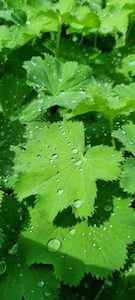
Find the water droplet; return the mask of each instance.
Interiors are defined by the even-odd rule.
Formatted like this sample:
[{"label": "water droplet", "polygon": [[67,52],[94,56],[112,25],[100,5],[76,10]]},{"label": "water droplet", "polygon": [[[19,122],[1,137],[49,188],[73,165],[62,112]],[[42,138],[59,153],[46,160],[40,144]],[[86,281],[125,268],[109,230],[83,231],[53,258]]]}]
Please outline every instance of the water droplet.
[{"label": "water droplet", "polygon": [[63,193],[63,189],[58,189],[57,192],[58,196],[61,196]]},{"label": "water droplet", "polygon": [[63,80],[63,78],[59,78],[59,82],[62,82]]},{"label": "water droplet", "polygon": [[72,145],[71,144],[71,142],[68,142],[68,146]]},{"label": "water droplet", "polygon": [[58,158],[58,154],[53,154],[52,157],[53,161],[54,160]]},{"label": "water droplet", "polygon": [[65,92],[64,91],[60,91],[60,92],[61,95],[65,95]]},{"label": "water droplet", "polygon": [[135,61],[131,61],[130,60],[129,65],[134,66],[135,66]]},{"label": "water droplet", "polygon": [[84,90],[80,90],[80,94],[86,94],[86,91]]},{"label": "water droplet", "polygon": [[80,199],[76,200],[75,200],[73,205],[74,205],[75,208],[80,208],[82,204],[82,200],[78,200]]},{"label": "water droplet", "polygon": [[12,255],[16,255],[18,250],[18,244],[14,244],[8,251],[9,254]]},{"label": "water droplet", "polygon": [[38,282],[37,285],[39,287],[43,287],[44,285],[44,280],[43,282],[42,280]]},{"label": "water droplet", "polygon": [[134,145],[134,142],[132,141],[130,141],[130,145]]},{"label": "water droplet", "polygon": [[37,64],[36,62],[32,61],[31,60],[31,64],[34,66],[38,65]]},{"label": "water droplet", "polygon": [[60,249],[61,245],[61,243],[58,239],[54,238],[50,240],[49,241],[47,245],[48,250],[51,252],[56,252]]},{"label": "water droplet", "polygon": [[75,233],[75,229],[70,229],[69,233],[71,234],[69,235],[74,235]]},{"label": "water droplet", "polygon": [[104,207],[105,211],[107,211],[107,212],[112,210],[112,204],[110,203],[111,204],[106,204]]},{"label": "water droplet", "polygon": [[72,269],[72,267],[69,267],[68,270],[71,271]]},{"label": "water droplet", "polygon": [[45,292],[45,296],[48,297],[52,294],[49,292]]},{"label": "water droplet", "polygon": [[28,19],[28,21],[26,21],[26,25],[31,25],[31,23]]},{"label": "water droplet", "polygon": [[78,151],[75,147],[74,149],[73,147],[72,152],[74,154],[78,153]]},{"label": "water droplet", "polygon": [[81,160],[76,160],[75,163],[75,165],[79,166],[82,162]]},{"label": "water droplet", "polygon": [[21,267],[21,264],[19,263],[16,265],[19,267]]},{"label": "water droplet", "polygon": [[0,261],[0,275],[4,274],[7,268],[7,266],[5,262],[6,261]]}]

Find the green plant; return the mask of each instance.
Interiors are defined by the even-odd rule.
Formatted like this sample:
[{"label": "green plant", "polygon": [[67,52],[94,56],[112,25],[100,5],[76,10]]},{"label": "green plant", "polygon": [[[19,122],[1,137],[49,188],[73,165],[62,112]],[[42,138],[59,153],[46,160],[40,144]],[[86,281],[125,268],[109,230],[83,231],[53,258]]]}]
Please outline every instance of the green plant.
[{"label": "green plant", "polygon": [[1,300],[29,300],[60,299],[105,300],[109,299],[126,300],[135,298],[135,215],[134,211],[135,177],[135,60],[134,48],[135,5],[133,0],[105,0],[88,1],[84,0],[55,1],[31,0],[6,0],[0,2],[0,138],[0,293]]}]

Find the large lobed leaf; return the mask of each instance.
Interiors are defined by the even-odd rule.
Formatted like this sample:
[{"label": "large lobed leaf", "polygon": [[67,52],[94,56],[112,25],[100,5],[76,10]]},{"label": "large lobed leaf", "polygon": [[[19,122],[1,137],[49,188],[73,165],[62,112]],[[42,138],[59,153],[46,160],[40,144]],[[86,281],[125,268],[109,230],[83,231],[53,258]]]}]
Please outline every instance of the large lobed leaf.
[{"label": "large lobed leaf", "polygon": [[[83,124],[78,122],[65,122],[54,123],[48,127],[42,123],[40,124],[36,123],[28,128],[28,141],[22,150],[18,149],[16,152],[15,166],[14,170],[15,182],[10,184],[14,187],[16,193],[21,200],[31,195],[37,195],[37,206],[41,213],[44,206],[47,218],[53,220],[59,211],[61,211],[69,206],[73,206],[75,214],[81,217],[86,217],[92,213],[94,208],[94,201],[96,197],[96,179],[109,180],[115,180],[119,177],[120,170],[119,166],[122,159],[121,153],[110,147],[101,145],[90,148],[85,154],[84,133]],[[79,201],[80,205],[76,207],[76,201]]]},{"label": "large lobed leaf", "polygon": [[[38,299],[45,300],[49,298],[51,300],[57,299],[59,291],[59,281],[55,277],[52,269],[48,266],[39,265],[35,266],[28,267],[24,259],[21,255],[8,255],[6,258],[6,268],[5,272],[1,275],[0,286],[0,296],[2,300],[12,300],[14,299],[19,300],[23,299],[28,300],[36,300]],[[5,263],[5,260],[2,261]]]},{"label": "large lobed leaf", "polygon": [[73,285],[78,284],[83,275],[88,272],[97,277],[106,278],[115,270],[119,270],[124,264],[127,257],[127,244],[130,244],[135,238],[134,228],[135,224],[134,213],[132,209],[128,207],[131,200],[129,199],[113,198],[113,211],[109,220],[99,227],[88,225],[87,222],[83,221],[71,227],[64,228],[55,226],[51,223],[47,222],[45,215],[39,214],[35,207],[31,212],[31,227],[23,233],[20,242],[27,259],[29,266],[33,263],[48,263],[54,265],[55,276],[66,283]]},{"label": "large lobed leaf", "polygon": [[57,58],[53,57],[48,54],[47,53],[44,60],[40,57],[33,57],[31,60],[24,63],[24,67],[27,71],[27,81],[29,85],[39,92],[39,100],[42,100],[44,109],[48,108],[55,105],[63,106],[67,108],[74,108],[83,99],[87,97],[85,90],[88,85],[91,74],[90,68],[82,65],[78,66],[78,62],[68,62],[64,63],[60,62]]}]

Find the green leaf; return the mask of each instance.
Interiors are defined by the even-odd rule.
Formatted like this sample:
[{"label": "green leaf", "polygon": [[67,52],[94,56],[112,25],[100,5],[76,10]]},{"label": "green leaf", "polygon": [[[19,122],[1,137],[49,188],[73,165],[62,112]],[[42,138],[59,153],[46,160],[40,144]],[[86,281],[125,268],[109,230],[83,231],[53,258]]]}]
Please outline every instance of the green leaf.
[{"label": "green leaf", "polygon": [[77,0],[69,0],[68,2],[63,0],[59,0],[57,4],[56,3],[56,8],[59,9],[61,15],[64,16],[62,15],[67,14],[71,13],[72,9],[75,7],[76,1]]},{"label": "green leaf", "polygon": [[122,187],[124,191],[129,193],[134,194],[135,192],[135,180],[134,176],[135,172],[135,158],[127,158],[126,161],[123,166],[122,170],[122,174],[120,182],[120,186]]},{"label": "green leaf", "polygon": [[5,258],[6,265],[6,269],[5,273],[1,275],[0,286],[0,296],[2,300],[14,300],[12,299],[21,300],[23,296],[25,300],[29,300],[46,299],[54,300],[58,296],[59,290],[59,282],[55,278],[53,274],[53,270],[48,266],[39,265],[28,267],[26,264],[24,258],[19,255],[19,257],[12,255]]},{"label": "green leaf", "polygon": [[102,278],[107,277],[115,270],[119,270],[124,264],[127,257],[127,244],[131,243],[135,238],[135,233],[134,229],[135,223],[134,213],[132,209],[128,207],[131,200],[116,198],[113,201],[114,206],[112,214],[108,222],[106,221],[101,227],[94,226],[90,226],[84,221],[68,228],[57,227],[46,221],[46,217],[39,215],[35,207],[31,212],[31,229],[24,232],[20,241],[27,259],[29,265],[36,262],[39,263],[48,263],[54,265],[55,275],[56,277],[71,285],[76,285],[84,275],[84,273],[90,272],[91,274]]},{"label": "green leaf", "polygon": [[[27,20],[26,25],[22,30],[22,35],[24,32],[24,35],[37,36],[42,32],[57,32],[58,30],[59,22],[59,18],[57,13],[52,9],[41,9],[43,8],[39,6],[38,8],[39,9],[30,7],[29,13],[27,17]],[[26,7],[26,14],[29,7],[30,6]]]},{"label": "green leaf", "polygon": [[122,33],[123,37],[122,41],[121,46],[123,46],[125,41],[126,33],[128,26],[128,20],[129,14],[133,11],[128,9],[127,9],[118,3],[117,4],[117,5],[112,4],[108,4],[103,10],[99,12],[100,20],[101,23],[99,31],[103,34],[106,34],[111,33],[116,34],[116,32],[118,32]]},{"label": "green leaf", "polygon": [[31,61],[24,62],[24,67],[27,71],[27,80],[28,84],[38,91],[39,91],[39,99],[43,99],[44,103],[44,108],[48,108],[55,105],[63,106],[69,108],[73,108],[83,99],[87,97],[85,90],[88,85],[91,72],[89,68],[82,65],[78,66],[77,62],[70,62],[62,63],[56,58],[46,54],[44,61],[41,57],[33,57]]},{"label": "green leaf", "polygon": [[12,11],[13,10],[7,9],[2,8],[4,9],[2,9],[1,7],[0,12],[0,18],[3,19],[7,20],[8,21],[12,19],[11,15]]},{"label": "green leaf", "polygon": [[115,132],[114,130],[112,135],[116,138],[125,146],[125,150],[132,153],[134,156],[135,154],[135,125],[130,121],[129,123],[121,127],[123,128],[116,131]]},{"label": "green leaf", "polygon": [[3,193],[4,193],[1,189],[0,192],[0,203],[3,197]]},{"label": "green leaf", "polygon": [[27,16],[23,10],[21,9],[15,9],[11,15],[13,20],[15,24],[23,26],[23,24],[24,26],[27,20]]},{"label": "green leaf", "polygon": [[[134,84],[128,85],[130,86],[122,85],[116,85],[113,89],[112,86],[112,82],[106,82],[102,81],[99,77],[99,80],[90,80],[90,84],[88,89],[87,90],[87,98],[83,100],[74,108],[72,112],[66,115],[68,118],[72,117],[92,111],[94,112],[95,111],[100,113],[111,120],[112,120],[117,116],[121,114],[125,114],[127,115],[131,112],[135,110],[135,106],[133,94],[134,92]],[[130,95],[129,93],[127,97],[128,90],[130,90]]]},{"label": "green leaf", "polygon": [[[46,214],[46,218],[53,219],[59,211],[61,211],[71,205],[74,205],[75,209],[75,214],[81,217],[86,217],[93,212],[94,207],[93,206],[96,195],[96,179],[111,180],[116,180],[119,175],[119,164],[122,159],[121,153],[115,150],[111,147],[101,145],[90,148],[85,154],[84,135],[83,123],[73,122],[63,122],[61,123],[55,123],[48,127],[41,123],[30,126],[28,133],[28,142],[25,149],[21,151],[18,149],[15,161],[15,184],[12,183],[19,198],[21,200],[31,195],[37,194],[37,206],[40,211],[45,207]],[[76,208],[74,202],[79,199],[80,206]]]},{"label": "green leaf", "polygon": [[[18,118],[19,108],[20,110],[22,106],[30,93],[31,89],[25,84],[25,80],[16,77],[16,78],[12,75],[8,75],[10,76],[6,76],[1,80],[0,85],[0,101],[2,106],[2,110],[5,116],[12,119],[13,120],[15,117]],[[8,86],[8,90],[7,88]]]},{"label": "green leaf", "polygon": [[77,6],[76,8],[68,19],[69,27],[67,30],[67,34],[70,34],[75,32],[80,33],[82,33],[84,36],[89,34],[91,32],[97,32],[100,22],[99,24],[99,19],[97,15],[87,6]]},{"label": "green leaf", "polygon": [[14,153],[10,148],[11,145],[16,145],[24,141],[24,137],[23,139],[22,136],[24,132],[24,127],[17,121],[13,122],[9,122],[9,120],[3,116],[2,112],[0,115],[0,160],[0,179],[2,180],[3,184],[7,184],[8,180],[8,176],[11,175],[12,171],[13,163]]},{"label": "green leaf", "polygon": [[135,54],[129,54],[129,55],[125,57],[122,61],[122,67],[117,70],[122,73],[129,78],[130,78],[129,75],[132,77],[132,75],[135,75]]},{"label": "green leaf", "polygon": [[135,291],[134,289],[134,293],[131,293],[129,288],[128,285],[128,281],[122,276],[121,276],[111,280],[107,280],[104,285],[103,285],[101,290],[96,298],[96,300],[100,300],[107,299],[109,294],[109,299],[112,300],[116,299],[117,300],[127,300],[131,299],[132,300],[134,299],[133,295],[135,295]]}]

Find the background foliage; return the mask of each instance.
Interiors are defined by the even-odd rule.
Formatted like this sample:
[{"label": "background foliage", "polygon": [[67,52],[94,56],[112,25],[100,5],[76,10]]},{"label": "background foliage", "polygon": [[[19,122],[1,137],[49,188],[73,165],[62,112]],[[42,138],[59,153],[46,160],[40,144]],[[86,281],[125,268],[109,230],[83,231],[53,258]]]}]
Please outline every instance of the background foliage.
[{"label": "background foliage", "polygon": [[37,0],[0,0],[0,170],[0,296],[2,300],[57,300],[109,300],[124,300],[135,299],[135,215],[134,211],[135,177],[135,50],[134,40],[135,20],[135,0],[118,0],[69,0],[49,1]]}]

